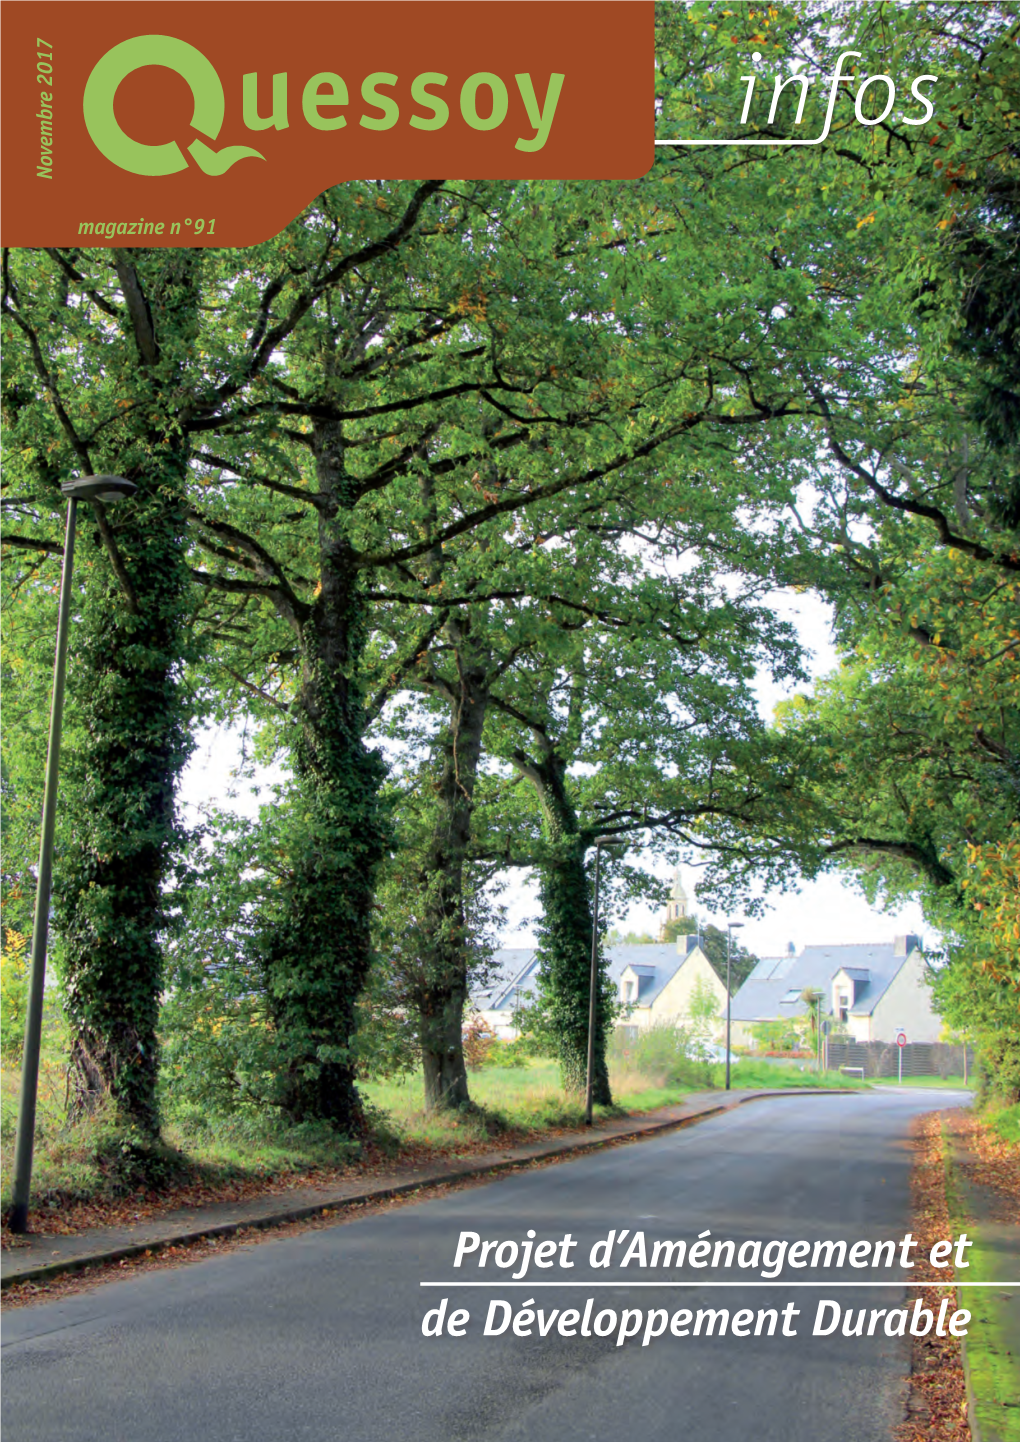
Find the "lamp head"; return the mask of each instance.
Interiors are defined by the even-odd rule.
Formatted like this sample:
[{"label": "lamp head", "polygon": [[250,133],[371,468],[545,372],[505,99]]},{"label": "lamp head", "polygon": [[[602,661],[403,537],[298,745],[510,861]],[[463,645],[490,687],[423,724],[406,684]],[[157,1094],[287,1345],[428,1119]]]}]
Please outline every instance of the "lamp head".
[{"label": "lamp head", "polygon": [[123,477],[111,475],[81,477],[64,482],[61,486],[62,494],[70,499],[83,500],[98,500],[109,503],[114,502],[132,494],[138,489],[135,483]]}]

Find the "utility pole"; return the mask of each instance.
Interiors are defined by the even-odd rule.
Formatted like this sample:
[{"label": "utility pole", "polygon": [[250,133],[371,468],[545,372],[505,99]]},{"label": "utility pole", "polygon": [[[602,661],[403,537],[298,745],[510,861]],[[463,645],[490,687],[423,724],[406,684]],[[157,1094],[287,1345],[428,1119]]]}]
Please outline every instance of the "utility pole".
[{"label": "utility pole", "polygon": [[731,1041],[731,978],[732,936],[733,930],[743,929],[744,923],[735,921],[727,921],[726,1009],[725,1058],[725,1090],[729,1091],[731,1087],[731,1061],[730,1057]]},{"label": "utility pole", "polygon": [[612,843],[600,838],[595,847],[594,902],[590,973],[585,1112],[585,1127],[593,1125],[593,1089],[594,1055],[598,986],[598,954],[600,875],[600,854],[603,847],[612,848]]}]

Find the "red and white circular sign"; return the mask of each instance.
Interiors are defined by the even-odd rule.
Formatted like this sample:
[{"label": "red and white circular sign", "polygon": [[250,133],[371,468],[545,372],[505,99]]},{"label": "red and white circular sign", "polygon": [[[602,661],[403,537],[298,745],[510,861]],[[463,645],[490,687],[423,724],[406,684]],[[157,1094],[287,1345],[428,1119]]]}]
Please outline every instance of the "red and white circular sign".
[{"label": "red and white circular sign", "polygon": [[897,1045],[902,1048],[907,1044],[907,1039],[905,1033],[901,1031],[898,1034],[896,1040]]}]

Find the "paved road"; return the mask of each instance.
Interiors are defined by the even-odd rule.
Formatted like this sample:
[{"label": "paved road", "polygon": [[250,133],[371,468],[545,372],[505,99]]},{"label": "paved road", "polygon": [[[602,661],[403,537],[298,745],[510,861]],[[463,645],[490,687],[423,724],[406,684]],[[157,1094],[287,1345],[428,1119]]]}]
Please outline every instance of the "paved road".
[{"label": "paved road", "polygon": [[[636,1288],[663,1272],[588,1268],[588,1249],[612,1228],[689,1242],[707,1228],[715,1239],[896,1238],[907,1229],[910,1152],[905,1139],[912,1115],[960,1101],[960,1093],[923,1092],[762,1100],[679,1133],[581,1158],[331,1229],[283,1238],[176,1270],[150,1273],[67,1300],[11,1312],[3,1319],[3,1442],[304,1442],[389,1442],[405,1438],[420,1442],[587,1442],[666,1442],[889,1442],[902,1413],[908,1345],[905,1339],[810,1336],[818,1296],[831,1296],[845,1306],[896,1306],[903,1288]],[[634,1310],[802,1308],[789,1322],[798,1336],[661,1336],[643,1348],[640,1338],[560,1336],[481,1335],[491,1298],[551,1309],[582,1308],[590,1295],[596,1312]],[[461,1231],[521,1242],[532,1227],[538,1242],[572,1234],[574,1271],[532,1269],[523,1281],[557,1279],[555,1288],[507,1288],[508,1271],[451,1266]],[[444,1297],[472,1314],[463,1337],[423,1338],[422,1317]],[[491,1280],[487,1289],[421,1289],[422,1280]],[[706,1274],[686,1268],[665,1273],[670,1279],[747,1278],[738,1270]]]}]

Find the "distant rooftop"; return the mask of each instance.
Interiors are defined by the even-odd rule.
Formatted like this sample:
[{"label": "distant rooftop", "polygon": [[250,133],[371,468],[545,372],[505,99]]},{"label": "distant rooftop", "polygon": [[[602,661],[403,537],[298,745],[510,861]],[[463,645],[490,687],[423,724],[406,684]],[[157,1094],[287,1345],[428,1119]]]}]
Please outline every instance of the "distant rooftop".
[{"label": "distant rooftop", "polygon": [[833,978],[841,971],[854,983],[854,998],[850,1014],[869,1015],[909,956],[922,945],[920,937],[909,935],[881,943],[826,944],[805,947],[799,955],[776,958],[762,958],[732,1000],[733,1020],[749,1022],[794,1016],[805,1012],[808,1006],[800,997],[805,988],[820,991],[828,998]]}]

